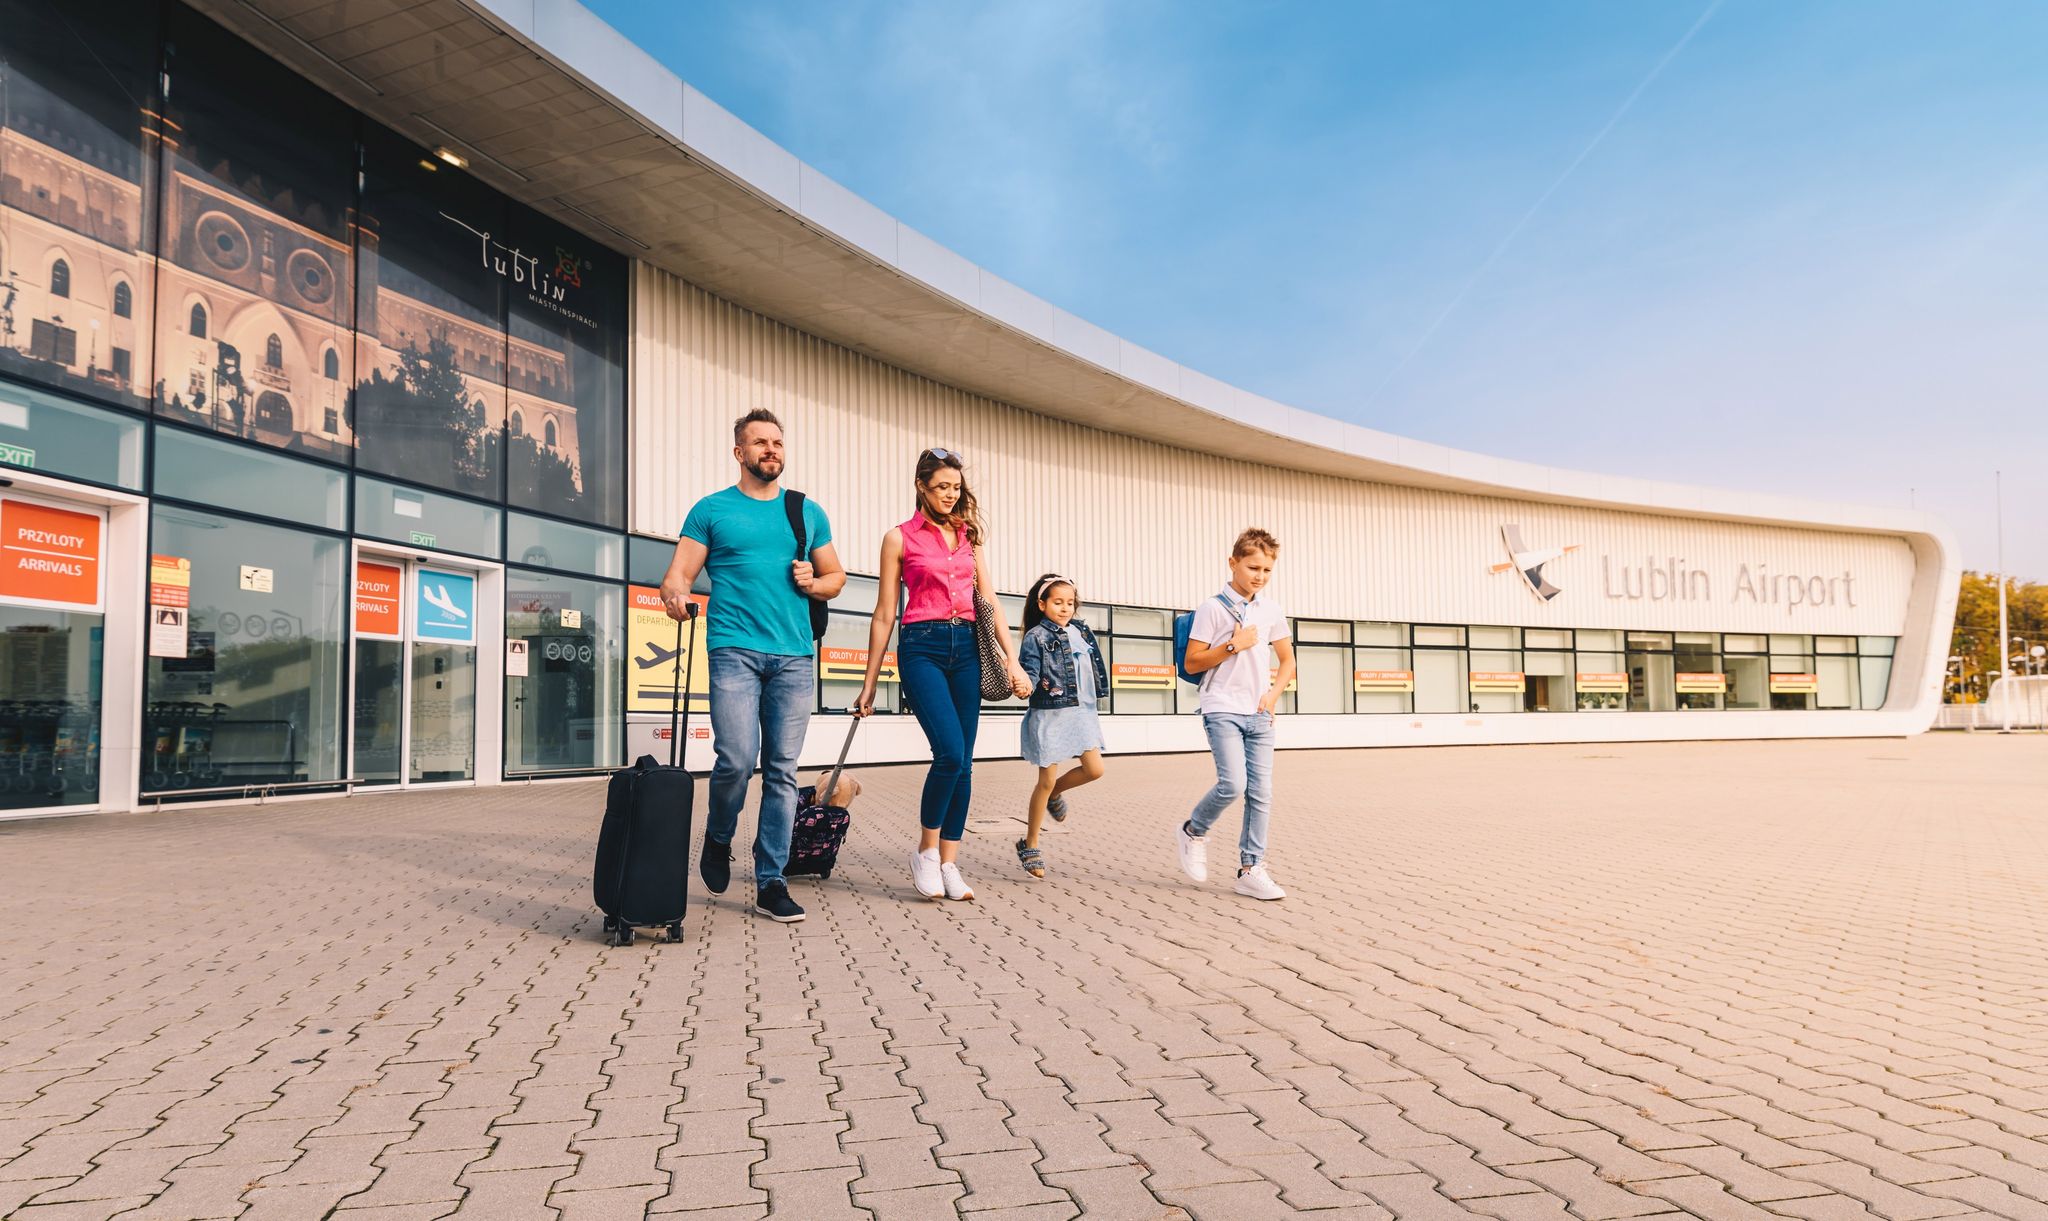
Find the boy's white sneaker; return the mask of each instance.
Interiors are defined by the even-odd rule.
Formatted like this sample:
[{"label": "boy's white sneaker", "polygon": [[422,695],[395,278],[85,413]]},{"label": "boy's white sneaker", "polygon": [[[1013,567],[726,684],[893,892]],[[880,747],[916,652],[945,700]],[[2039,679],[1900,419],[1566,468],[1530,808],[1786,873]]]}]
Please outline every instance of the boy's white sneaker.
[{"label": "boy's white sneaker", "polygon": [[951,900],[972,900],[974,896],[955,862],[947,862],[939,866],[945,897]]},{"label": "boy's white sneaker", "polygon": [[1264,864],[1261,863],[1239,871],[1234,888],[1236,893],[1261,900],[1277,900],[1285,897],[1286,892],[1271,878]]},{"label": "boy's white sneaker", "polygon": [[918,893],[925,898],[936,899],[945,894],[937,848],[913,852],[911,867],[913,883]]},{"label": "boy's white sneaker", "polygon": [[1174,833],[1180,867],[1186,876],[1198,883],[1207,881],[1206,838],[1189,835],[1187,821],[1176,825]]}]

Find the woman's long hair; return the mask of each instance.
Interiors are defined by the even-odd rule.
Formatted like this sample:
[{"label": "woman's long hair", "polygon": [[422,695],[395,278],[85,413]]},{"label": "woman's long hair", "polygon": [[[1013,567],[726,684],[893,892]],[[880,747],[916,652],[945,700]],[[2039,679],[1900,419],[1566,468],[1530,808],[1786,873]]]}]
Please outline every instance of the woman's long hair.
[{"label": "woman's long hair", "polygon": [[1047,618],[1040,604],[1055,588],[1064,585],[1075,590],[1078,600],[1078,589],[1070,579],[1053,573],[1046,573],[1034,582],[1027,596],[1022,621],[1022,630],[1027,633]]},{"label": "woman's long hair", "polygon": [[962,461],[957,453],[946,451],[944,457],[939,456],[940,451],[928,449],[921,454],[916,467],[916,479],[919,489],[916,494],[916,511],[929,519],[937,519],[937,514],[930,509],[923,489],[939,469],[947,466],[961,474],[961,493],[950,516],[942,523],[964,532],[971,546],[980,547],[985,529],[976,499],[968,485]]}]

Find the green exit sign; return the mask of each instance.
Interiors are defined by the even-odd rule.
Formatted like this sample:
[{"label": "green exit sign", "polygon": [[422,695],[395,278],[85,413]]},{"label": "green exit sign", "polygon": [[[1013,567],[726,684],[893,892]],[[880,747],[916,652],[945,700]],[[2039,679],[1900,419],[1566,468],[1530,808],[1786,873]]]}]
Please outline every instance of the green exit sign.
[{"label": "green exit sign", "polygon": [[0,443],[0,462],[32,469],[35,465],[36,451],[32,448],[10,444]]},{"label": "green exit sign", "polygon": [[437,538],[435,534],[419,531],[411,531],[410,540],[413,545],[427,547],[431,547],[437,545]]}]

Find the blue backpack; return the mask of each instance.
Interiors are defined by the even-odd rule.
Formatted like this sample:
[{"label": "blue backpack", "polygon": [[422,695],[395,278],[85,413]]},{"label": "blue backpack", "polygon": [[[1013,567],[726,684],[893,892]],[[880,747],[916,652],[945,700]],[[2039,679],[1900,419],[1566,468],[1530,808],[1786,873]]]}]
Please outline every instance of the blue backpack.
[{"label": "blue backpack", "polygon": [[[1173,656],[1180,681],[1199,686],[1203,675],[1192,673],[1187,669],[1187,655],[1195,611],[1178,614],[1174,619]],[[1242,625],[1243,617],[1229,601],[1219,594],[1215,598],[1223,603],[1235,621]]]}]

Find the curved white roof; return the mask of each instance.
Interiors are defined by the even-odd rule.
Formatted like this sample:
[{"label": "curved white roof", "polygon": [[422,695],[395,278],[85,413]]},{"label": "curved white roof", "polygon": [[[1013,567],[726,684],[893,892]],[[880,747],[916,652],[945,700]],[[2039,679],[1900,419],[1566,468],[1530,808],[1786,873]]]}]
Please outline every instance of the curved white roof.
[{"label": "curved white roof", "polygon": [[304,0],[198,0],[209,13],[360,108],[430,146],[447,146],[470,158],[473,173],[615,247],[750,308],[879,359],[1029,410],[1186,448],[1372,481],[1702,516],[1910,535],[1953,555],[1941,522],[1919,511],[1736,491],[1544,466],[1430,444],[1336,420],[1245,391],[1131,343],[1013,285],[919,233],[800,160],[694,89],[575,0],[357,0],[344,27]]}]

